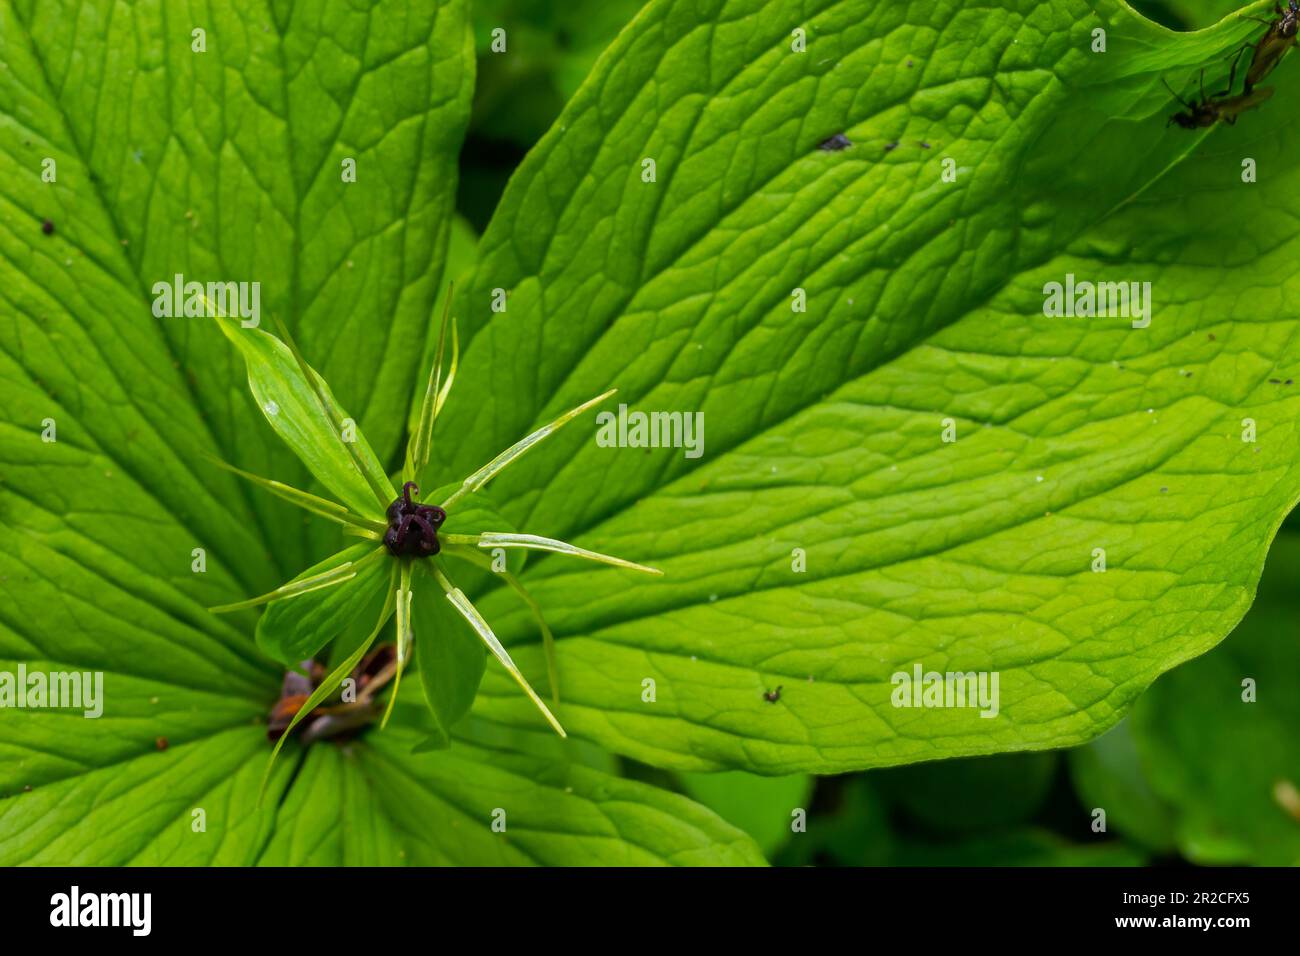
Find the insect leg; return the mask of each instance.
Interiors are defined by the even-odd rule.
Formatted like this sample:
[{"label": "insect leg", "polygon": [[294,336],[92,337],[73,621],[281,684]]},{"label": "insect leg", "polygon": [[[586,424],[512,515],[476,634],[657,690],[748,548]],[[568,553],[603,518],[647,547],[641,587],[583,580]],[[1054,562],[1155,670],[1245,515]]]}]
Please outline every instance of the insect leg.
[{"label": "insect leg", "polygon": [[1186,101],[1177,93],[1174,90],[1162,76],[1161,80],[1169,92],[1174,98],[1178,102],[1187,109],[1192,109],[1192,105]]},{"label": "insect leg", "polygon": [[1245,43],[1237,52],[1234,58],[1230,72],[1229,84],[1223,95],[1230,95],[1235,84],[1235,77],[1242,54],[1252,45]]}]

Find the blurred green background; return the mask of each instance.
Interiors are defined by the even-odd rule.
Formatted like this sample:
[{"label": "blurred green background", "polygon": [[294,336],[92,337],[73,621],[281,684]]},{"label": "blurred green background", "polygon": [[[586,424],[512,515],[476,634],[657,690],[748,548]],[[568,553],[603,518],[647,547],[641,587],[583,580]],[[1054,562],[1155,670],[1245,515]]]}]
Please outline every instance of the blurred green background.
[{"label": "blurred green background", "polygon": [[[764,778],[744,773],[672,774],[624,761],[625,773],[691,795],[755,837],[773,863],[784,865],[1300,865],[1300,515],[1297,511],[1278,535],[1270,553],[1256,604],[1234,633],[1211,653],[1171,671],[1148,690],[1127,718],[1099,739],[1075,750],[1002,755],[918,765],[842,776]],[[549,127],[606,46],[641,8],[641,0],[474,0],[479,75],[468,138],[462,154],[451,272],[458,273],[472,265],[474,236],[485,226],[515,166]],[[1174,30],[1208,27],[1240,7],[1230,0],[1139,0],[1131,6]],[[504,29],[505,53],[493,52],[493,30]]]}]

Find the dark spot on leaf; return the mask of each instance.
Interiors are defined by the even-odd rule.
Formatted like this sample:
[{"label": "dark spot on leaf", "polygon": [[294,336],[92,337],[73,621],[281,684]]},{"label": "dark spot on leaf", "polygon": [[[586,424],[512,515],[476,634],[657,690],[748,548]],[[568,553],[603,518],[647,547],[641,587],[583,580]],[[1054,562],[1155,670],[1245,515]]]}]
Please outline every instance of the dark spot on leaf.
[{"label": "dark spot on leaf", "polygon": [[836,151],[840,151],[847,148],[853,144],[843,133],[837,133],[818,144],[818,149],[829,152]]},{"label": "dark spot on leaf", "polygon": [[913,60],[909,59],[906,64],[908,68],[912,68],[913,66]]},{"label": "dark spot on leaf", "polygon": [[766,691],[764,694],[764,699],[770,703],[774,703],[779,702],[783,685],[773,690]]},{"label": "dark spot on leaf", "polygon": [[1215,341],[1216,337],[1214,333],[1209,333],[1207,338],[1211,341]]},{"label": "dark spot on leaf", "polygon": [[1281,384],[1281,379],[1272,378],[1268,380],[1270,384]]},{"label": "dark spot on leaf", "polygon": [[900,144],[896,141],[895,141],[885,144],[884,149],[887,153],[897,148]]},{"label": "dark spot on leaf", "polygon": [[55,229],[54,223],[50,219],[45,219],[42,224],[42,230],[45,235],[50,235],[54,233]]},{"label": "dark spot on leaf", "polygon": [[925,141],[918,141],[919,146],[924,149],[930,149],[931,147],[929,143]]}]

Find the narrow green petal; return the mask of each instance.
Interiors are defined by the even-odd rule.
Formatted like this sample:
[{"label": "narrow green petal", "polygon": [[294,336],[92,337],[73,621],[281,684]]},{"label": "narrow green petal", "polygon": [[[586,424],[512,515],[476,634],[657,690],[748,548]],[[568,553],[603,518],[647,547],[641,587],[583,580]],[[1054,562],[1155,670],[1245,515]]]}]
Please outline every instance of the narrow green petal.
[{"label": "narrow green petal", "polygon": [[[314,655],[368,610],[373,615],[384,598],[383,586],[389,572],[385,558],[386,550],[371,543],[359,543],[322,562],[324,566],[343,558],[349,565],[349,579],[337,587],[271,605],[258,622],[256,633],[257,645],[269,656],[287,666],[293,666]],[[314,567],[303,574],[310,577],[315,571]]]},{"label": "narrow green petal", "polygon": [[556,539],[527,534],[500,532],[484,532],[477,535],[446,535],[441,538],[451,544],[474,544],[482,548],[500,547],[505,548],[514,547],[558,553],[619,567],[657,575],[664,574],[661,570],[585,549]]},{"label": "narrow green petal", "polygon": [[[458,337],[454,320],[451,316],[451,306],[454,295],[454,286],[449,289],[445,299],[437,346],[430,369],[425,394],[422,402],[419,421],[409,440],[406,457],[406,467],[403,477],[404,481],[414,480],[427,466],[431,451],[433,426],[449,391],[458,364],[459,354]],[[452,329],[453,355],[444,386],[443,362],[449,323]]]},{"label": "narrow green petal", "polygon": [[574,408],[530,434],[497,456],[487,464],[466,478],[460,487],[441,504],[444,509],[449,509],[462,495],[475,492],[531,448],[585,411],[616,393],[617,389],[612,389]]},{"label": "narrow green petal", "polygon": [[208,608],[211,613],[226,613],[246,609],[273,602],[297,597],[351,580],[356,576],[356,569],[352,560],[343,562],[322,572],[306,574],[268,593],[244,601]]},{"label": "narrow green petal", "polygon": [[230,465],[212,456],[205,456],[216,465],[262,487],[281,498],[314,514],[345,525],[351,525],[382,533],[386,528],[386,524],[354,514],[341,504],[298,489],[278,481],[265,478]]},{"label": "narrow green petal", "polygon": [[452,727],[471,710],[486,667],[486,652],[483,643],[465,627],[458,613],[444,598],[442,589],[434,580],[431,561],[417,563],[416,573],[419,579],[413,591],[412,624],[416,649],[415,662],[434,726],[426,749],[439,749],[450,745]]},{"label": "narrow green petal", "polygon": [[[458,369],[459,359],[459,347],[458,330],[453,318],[452,325],[452,355],[448,367],[446,378],[439,390],[433,412],[433,419],[436,420],[447,400]],[[428,454],[426,449],[426,459],[425,464],[427,465]]]},{"label": "narrow green petal", "polygon": [[492,559],[469,546],[450,544],[443,548],[443,553],[451,557],[460,558],[487,570],[503,578],[514,592],[529,609],[542,635],[550,688],[553,704],[559,706],[559,686],[555,639],[545,620],[540,606],[515,575],[508,571],[494,571]]},{"label": "narrow green petal", "polygon": [[412,561],[406,560],[401,563],[400,583],[395,595],[396,617],[396,667],[393,684],[386,709],[380,727],[385,728],[392,713],[399,689],[402,675],[409,657],[413,636],[411,619],[412,587]]},{"label": "narrow green petal", "polygon": [[479,637],[525,692],[558,734],[562,737],[567,737],[567,733],[521,673],[486,621],[466,596],[435,568],[434,572],[449,601],[471,626]]}]

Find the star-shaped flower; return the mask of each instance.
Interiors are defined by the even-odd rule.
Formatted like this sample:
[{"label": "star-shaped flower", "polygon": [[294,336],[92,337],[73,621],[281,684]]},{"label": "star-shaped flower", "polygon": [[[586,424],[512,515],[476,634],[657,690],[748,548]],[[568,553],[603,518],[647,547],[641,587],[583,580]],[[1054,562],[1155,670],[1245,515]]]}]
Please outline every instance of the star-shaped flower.
[{"label": "star-shaped flower", "polygon": [[[446,310],[417,425],[408,440],[399,492],[393,485],[358,427],[339,407],[323,378],[307,364],[287,329],[279,325],[280,337],[218,318],[219,327],[245,356],[251,392],[270,424],[318,480],[340,500],[335,501],[222,464],[287,501],[338,524],[364,541],[341,551],[266,595],[211,609],[221,613],[270,604],[257,627],[258,646],[289,666],[310,659],[336,638],[348,655],[323,679],[286,727],[275,754],[296,724],[341,687],[393,616],[396,620],[396,663],[383,724],[387,722],[413,649],[418,652],[425,697],[442,734],[470,708],[485,666],[484,647],[503,665],[559,735],[567,736],[557,719],[527,681],[482,615],[449,577],[448,558],[496,571],[527,605],[542,633],[553,699],[558,701],[553,637],[534,600],[511,572],[496,569],[482,549],[517,548],[553,552],[653,574],[660,571],[550,538],[504,530],[461,533],[442,529],[462,511],[475,514],[481,523],[496,512],[483,503],[471,504],[470,497],[537,443],[614,393],[614,389],[579,405],[514,444],[456,485],[423,496],[417,479],[426,473],[431,455],[433,426],[448,397],[458,364],[459,346],[455,324]],[[451,331],[451,359],[443,370],[449,327]]]}]

